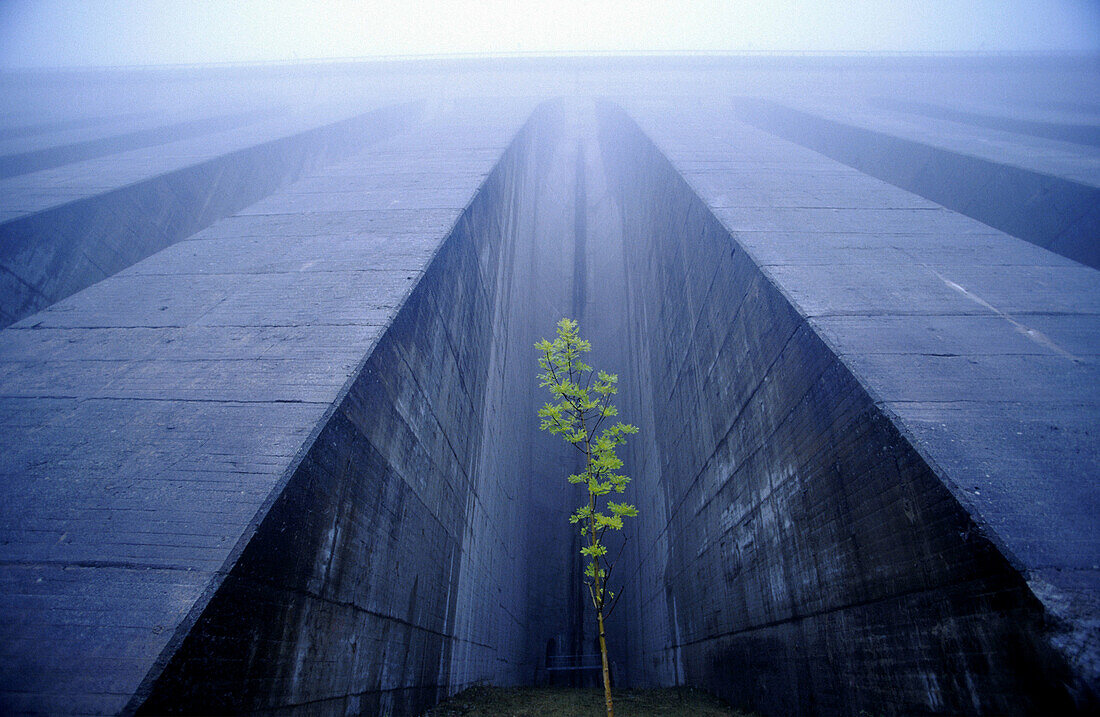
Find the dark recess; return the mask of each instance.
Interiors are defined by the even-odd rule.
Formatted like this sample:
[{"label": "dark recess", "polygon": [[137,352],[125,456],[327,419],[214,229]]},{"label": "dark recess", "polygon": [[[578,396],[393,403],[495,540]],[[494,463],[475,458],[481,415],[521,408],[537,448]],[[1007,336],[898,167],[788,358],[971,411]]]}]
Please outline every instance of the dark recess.
[{"label": "dark recess", "polygon": [[[644,429],[628,453],[642,519],[630,537],[622,567],[627,592],[611,636],[624,661],[624,685],[691,684],[766,714],[1056,713],[1073,711],[1086,701],[1056,648],[1040,602],[892,422],[632,121],[611,104],[588,110],[554,103],[538,110],[484,184],[272,506],[194,624],[183,627],[130,706],[143,714],[233,712],[414,714],[467,683],[449,681],[461,643],[453,628],[461,612],[479,610],[501,585],[487,581],[472,604],[456,598],[467,541],[498,527],[468,523],[471,501],[488,500],[483,475],[511,466],[506,493],[550,506],[534,520],[509,524],[518,534],[549,535],[572,502],[547,454],[531,450],[521,428],[496,464],[491,429],[534,415],[530,357],[534,306],[576,310],[606,300],[623,309],[613,320],[590,322],[594,345],[609,345],[623,382],[621,411]],[[524,650],[500,650],[483,676],[503,684],[531,682],[550,644],[584,645],[584,629],[571,625],[569,540],[559,550],[528,553],[523,568],[530,592],[558,591],[546,610],[519,614],[501,640],[530,631]],[[539,227],[556,221],[576,233],[540,256]],[[543,181],[543,171],[573,178],[573,187]],[[554,153],[547,146],[598,147],[599,156],[573,150]]]}]

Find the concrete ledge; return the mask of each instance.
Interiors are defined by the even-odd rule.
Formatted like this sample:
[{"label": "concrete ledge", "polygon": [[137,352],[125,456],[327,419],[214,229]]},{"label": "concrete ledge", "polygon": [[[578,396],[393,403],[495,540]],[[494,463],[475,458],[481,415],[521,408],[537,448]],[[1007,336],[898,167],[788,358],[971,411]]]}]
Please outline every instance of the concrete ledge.
[{"label": "concrete ledge", "polygon": [[759,128],[795,142],[993,227],[1089,266],[1100,269],[1100,189],[1093,186],[939,148],[933,146],[820,117],[767,100],[743,98],[734,102],[740,116]]},{"label": "concrete ledge", "polygon": [[271,140],[180,169],[153,176],[123,187],[0,223],[0,326],[6,326],[107,277],[144,258],[261,199],[309,169],[335,160],[360,144],[388,136],[406,126],[417,114],[413,104],[379,110],[287,137]]},{"label": "concrete ledge", "polygon": [[135,130],[121,132],[121,127],[104,136],[14,153],[0,155],[0,178],[11,177],[133,149],[159,145],[172,141],[218,131],[242,125],[260,116],[255,112],[216,116]]}]

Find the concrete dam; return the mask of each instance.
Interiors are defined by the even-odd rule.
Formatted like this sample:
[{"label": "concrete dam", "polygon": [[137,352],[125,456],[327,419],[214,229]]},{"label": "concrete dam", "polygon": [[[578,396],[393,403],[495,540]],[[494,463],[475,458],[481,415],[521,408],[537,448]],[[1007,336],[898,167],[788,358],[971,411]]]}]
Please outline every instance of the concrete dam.
[{"label": "concrete dam", "polygon": [[640,515],[626,532],[615,580],[624,595],[608,627],[617,685],[694,686],[765,715],[1072,714],[1100,709],[1100,63],[1094,58],[991,57],[727,58],[605,58],[413,61],[0,73],[0,424],[0,709],[10,714],[418,714],[471,684],[533,685],[552,656],[589,652],[595,633],[582,591],[569,446],[538,432],[535,345],[563,315],[579,320],[595,366],[619,373],[619,413],[641,429],[621,451]]}]

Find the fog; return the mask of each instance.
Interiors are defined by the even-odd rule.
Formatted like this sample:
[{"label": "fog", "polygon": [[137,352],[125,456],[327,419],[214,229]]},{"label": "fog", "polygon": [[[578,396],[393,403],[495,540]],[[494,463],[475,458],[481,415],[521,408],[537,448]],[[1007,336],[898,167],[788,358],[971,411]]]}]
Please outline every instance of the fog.
[{"label": "fog", "polygon": [[0,714],[417,714],[470,685],[529,685],[584,657],[596,636],[581,580],[571,446],[539,432],[535,345],[562,315],[579,319],[596,367],[621,375],[617,407],[641,431],[621,453],[640,516],[627,526],[613,589],[626,597],[608,628],[618,686],[693,686],[760,714],[1090,714],[1100,712],[1100,494],[1100,277],[1100,4],[1095,0],[582,1],[327,3],[303,0],[0,0],[0,635]]},{"label": "fog", "polygon": [[100,66],[285,61],[359,57],[488,54],[694,53],[1028,52],[1095,52],[1100,46],[1100,4],[1086,0],[937,0],[913,1],[851,0],[840,3],[779,0],[734,3],[717,0],[678,3],[655,0],[563,0],[546,4],[519,0],[399,2],[312,2],[308,0],[244,0],[228,3],[181,0],[85,0],[6,0],[0,7],[0,67]]}]

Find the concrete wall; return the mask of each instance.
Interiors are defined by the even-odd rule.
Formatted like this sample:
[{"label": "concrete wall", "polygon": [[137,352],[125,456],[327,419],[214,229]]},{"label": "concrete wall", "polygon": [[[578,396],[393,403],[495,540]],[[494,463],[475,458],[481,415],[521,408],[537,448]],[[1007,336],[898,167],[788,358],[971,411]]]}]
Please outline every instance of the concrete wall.
[{"label": "concrete wall", "polygon": [[[511,684],[531,681],[534,669],[527,642],[541,620],[567,632],[539,610],[529,612],[528,591],[546,591],[538,567],[531,568],[528,540],[542,516],[530,509],[531,454],[528,405],[512,393],[530,384],[531,327],[525,320],[535,307],[519,298],[530,291],[535,262],[532,229],[546,178],[535,165],[555,144],[554,110],[543,110],[515,140],[452,230],[265,517],[221,586],[154,683],[140,712],[268,711],[317,713],[415,714],[449,693],[476,682]],[[543,281],[555,267],[543,265]]]},{"label": "concrete wall", "polygon": [[[806,297],[803,277],[760,265],[744,248],[769,245],[768,237],[743,242],[730,232],[633,123],[609,109],[602,129],[623,210],[633,375],[647,378],[635,383],[643,435],[629,453],[642,515],[630,552],[629,617],[614,626],[631,659],[631,680],[695,684],[767,714],[973,712],[1012,713],[1070,711],[1094,699],[1090,662],[1075,645],[1065,651],[1055,603],[1042,605],[1024,578],[1047,561],[1012,551],[1013,565],[992,539],[1010,506],[986,506],[980,525],[954,497],[952,470],[931,465],[869,391],[866,378],[857,378],[791,300]],[[669,145],[681,162],[700,160],[694,178],[740,176],[737,164],[758,165],[766,152],[793,169],[787,191],[798,192],[798,159],[766,146],[723,164],[720,152],[694,153],[688,145]],[[746,206],[754,206],[754,179],[743,185],[727,185]],[[673,125],[686,136],[711,136],[682,116]],[[1054,469],[1047,481],[1076,480],[1068,464]],[[1081,532],[1091,519],[1061,514]],[[871,342],[847,347],[850,354],[877,350]],[[781,217],[785,204],[777,196],[769,210]],[[842,192],[846,180],[832,174],[832,185]],[[1074,408],[1057,420],[1073,426]]]},{"label": "concrete wall", "polygon": [[969,124],[978,127],[1023,134],[1091,146],[1100,146],[1100,129],[1086,122],[1060,121],[1016,116],[1018,109],[1003,105],[991,111],[978,111],[970,109],[959,109],[934,103],[890,98],[877,98],[875,104],[890,109]]},{"label": "concrete wall", "polygon": [[818,116],[772,102],[744,98],[736,103],[742,116],[756,126],[807,147],[1000,230],[1094,268],[1100,268],[1100,192],[1095,174],[1091,181],[1076,181],[959,152]]},{"label": "concrete wall", "polygon": [[[475,683],[522,684],[545,679],[546,655],[592,652],[595,632],[581,585],[578,535],[566,518],[583,496],[563,478],[578,462],[570,447],[537,431],[536,407],[546,399],[537,393],[533,344],[563,315],[578,315],[606,345],[595,355],[610,365],[620,363],[629,346],[617,340],[623,271],[617,207],[608,203],[591,103],[557,103],[538,109],[462,215],[313,444],[194,625],[166,652],[167,666],[134,700],[142,713],[232,711],[415,714],[441,697]],[[617,655],[625,677],[625,653]]]},{"label": "concrete wall", "polygon": [[[482,74],[394,75],[392,87],[442,96],[375,137],[373,120],[342,135],[347,156],[305,169],[295,182],[0,332],[0,570],[5,709],[16,712],[221,711],[414,714],[444,695],[480,681],[507,684],[543,680],[546,655],[592,652],[593,627],[580,582],[577,535],[565,520],[581,496],[564,478],[577,464],[567,445],[537,432],[534,343],[562,316],[576,317],[595,347],[591,364],[619,374],[621,417],[642,427],[624,452],[640,517],[631,523],[616,576],[626,587],[610,626],[617,681],[635,685],[694,684],[766,714],[1053,712],[1094,706],[1097,670],[1097,491],[1079,477],[1097,472],[1097,272],[742,122],[716,91],[741,81],[830,94],[853,63],[814,73],[803,64],[754,61],[731,69],[718,60],[649,76],[628,63],[604,71],[579,65],[573,78],[531,67],[485,70],[501,97],[477,100]],[[628,95],[618,106],[556,101],[530,114],[536,95],[565,87]],[[887,62],[871,67],[881,85],[925,82],[925,72],[891,74]],[[355,72],[331,71],[374,102]],[[153,182],[146,165],[116,166]],[[283,166],[276,151],[252,169]],[[228,200],[250,191],[245,172]]]},{"label": "concrete wall", "polygon": [[[0,227],[0,326],[5,326],[93,284],[251,204],[309,171],[343,156],[362,143],[388,136],[414,120],[415,106],[391,107],[271,139],[271,129],[249,128],[252,141],[200,161],[172,160],[181,149],[157,147],[148,153],[153,157],[167,153],[171,163],[184,166],[148,168],[143,176],[126,178],[120,185],[61,202],[64,191],[57,195],[56,184],[65,184],[73,169],[58,169],[59,178],[37,178],[47,189],[35,188],[33,173],[29,187],[10,187],[5,208],[25,206],[33,209],[6,213]],[[207,123],[191,130],[214,133],[223,123]],[[157,131],[156,138],[165,144],[179,137]],[[38,208],[43,195],[55,194],[50,205]],[[64,163],[77,162],[85,157],[66,153]],[[110,143],[110,151],[123,151],[131,147]],[[147,137],[142,145],[157,144]]]},{"label": "concrete wall", "polygon": [[237,127],[257,118],[256,112],[218,115],[168,124],[158,124],[147,128],[135,129],[127,122],[93,132],[81,132],[83,136],[59,142],[57,135],[51,134],[42,139],[41,146],[32,146],[39,143],[22,139],[15,144],[19,151],[0,155],[0,178],[10,177],[144,147],[161,145],[178,140]]},{"label": "concrete wall", "polygon": [[[6,712],[114,712],[136,708],[151,686],[247,548],[262,517],[267,514],[412,287],[530,110],[525,105],[487,115],[477,104],[435,109],[407,131],[382,142],[364,143],[340,161],[312,169],[301,180],[0,333],[0,421],[4,426],[2,526],[4,663],[0,700]],[[302,692],[343,699],[358,684],[326,683],[293,678],[293,663],[259,662],[253,685],[289,669],[288,687],[270,698],[289,701]],[[410,490],[394,490],[392,502],[378,505],[379,519],[404,499],[411,529],[431,516],[412,504],[428,476],[412,473]],[[384,672],[387,688],[396,686],[389,661],[371,651],[369,659]],[[288,634],[292,659],[309,630]],[[470,302],[437,298],[456,311],[474,311]],[[393,589],[380,581],[363,601]],[[400,534],[401,553],[420,534]],[[396,573],[396,565],[384,564],[371,577]],[[408,595],[393,619],[405,621]],[[471,445],[453,444],[467,461]],[[429,593],[435,605],[448,605],[446,597]],[[420,622],[430,625],[436,614],[425,612]],[[390,387],[403,396],[416,388]]]}]

